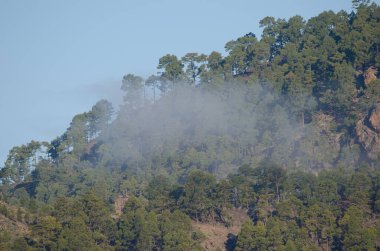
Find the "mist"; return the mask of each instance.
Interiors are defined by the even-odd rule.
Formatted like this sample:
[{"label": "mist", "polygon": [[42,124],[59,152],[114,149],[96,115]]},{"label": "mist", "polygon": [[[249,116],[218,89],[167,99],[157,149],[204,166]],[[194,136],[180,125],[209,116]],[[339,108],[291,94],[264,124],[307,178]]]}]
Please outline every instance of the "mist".
[{"label": "mist", "polygon": [[[202,86],[188,86],[181,84],[177,84],[177,88],[165,94],[155,102],[145,100],[145,105],[138,108],[132,108],[126,104],[122,105],[116,118],[107,130],[102,133],[99,139],[107,153],[100,154],[100,160],[99,164],[117,168],[121,166],[127,170],[138,173],[148,170],[161,173],[172,174],[180,171],[186,174],[191,168],[200,169],[213,173],[222,177],[235,170],[243,164],[255,165],[264,160],[271,160],[284,167],[294,169],[300,166],[301,156],[305,154],[302,148],[301,139],[305,141],[305,130],[315,130],[315,125],[311,124],[301,126],[295,115],[288,112],[283,98],[261,84],[224,83],[221,87],[209,89]],[[329,163],[322,163],[319,165],[329,165]]]}]

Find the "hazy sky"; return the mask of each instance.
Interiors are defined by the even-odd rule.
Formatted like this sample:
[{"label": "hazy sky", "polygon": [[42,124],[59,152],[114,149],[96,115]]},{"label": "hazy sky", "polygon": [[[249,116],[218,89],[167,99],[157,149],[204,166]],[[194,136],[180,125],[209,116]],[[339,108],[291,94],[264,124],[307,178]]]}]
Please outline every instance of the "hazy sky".
[{"label": "hazy sky", "polygon": [[193,0],[189,1],[173,0],[106,1],[102,0],[43,1],[39,0],[0,0],[0,112],[1,118],[0,129],[0,167],[5,159],[9,149],[16,145],[24,144],[33,139],[50,141],[64,132],[74,115],[87,111],[101,98],[116,99],[122,76],[128,73],[133,73],[144,77],[157,72],[156,68],[159,58],[168,53],[175,54],[180,57],[189,52],[209,53],[214,50],[224,52],[224,43],[250,32],[260,35],[258,21],[267,16],[286,18],[299,14],[307,19],[325,10],[351,10],[351,0],[268,0],[264,1],[242,0]]}]

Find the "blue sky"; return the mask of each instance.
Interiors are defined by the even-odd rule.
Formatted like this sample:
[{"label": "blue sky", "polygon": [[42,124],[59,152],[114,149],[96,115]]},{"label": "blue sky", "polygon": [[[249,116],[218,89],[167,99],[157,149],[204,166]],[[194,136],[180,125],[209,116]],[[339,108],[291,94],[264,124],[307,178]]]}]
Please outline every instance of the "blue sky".
[{"label": "blue sky", "polygon": [[0,129],[0,167],[11,147],[26,143],[33,139],[50,141],[64,132],[75,114],[87,111],[101,98],[107,98],[114,101],[119,99],[118,91],[123,75],[133,73],[145,77],[156,72],[159,57],[169,53],[181,56],[188,52],[199,52],[208,54],[213,50],[224,52],[224,43],[250,32],[260,35],[258,22],[267,15],[285,19],[298,14],[307,19],[325,10],[338,11],[342,9],[351,12],[351,0],[268,0],[264,1],[240,0],[194,0],[190,1],[172,0],[107,1],[101,0],[68,0],[64,1],[34,0],[0,0],[0,112],[1,118]]}]

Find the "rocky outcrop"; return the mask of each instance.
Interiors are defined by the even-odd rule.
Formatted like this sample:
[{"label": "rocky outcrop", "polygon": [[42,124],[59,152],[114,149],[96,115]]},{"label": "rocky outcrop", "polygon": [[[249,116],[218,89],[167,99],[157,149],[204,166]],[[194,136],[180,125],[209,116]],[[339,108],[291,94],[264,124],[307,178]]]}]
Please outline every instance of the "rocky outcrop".
[{"label": "rocky outcrop", "polygon": [[358,121],[356,125],[356,132],[359,141],[363,147],[366,151],[369,158],[373,160],[377,159],[380,154],[380,104],[376,104],[369,114],[364,118]]},{"label": "rocky outcrop", "polygon": [[363,74],[365,84],[368,85],[373,81],[377,79],[377,74],[378,72],[376,68],[372,66],[368,68]]},{"label": "rocky outcrop", "polygon": [[375,132],[376,130],[376,133],[380,133],[380,104],[377,104],[374,108],[370,114],[369,119],[370,125]]},{"label": "rocky outcrop", "polygon": [[119,219],[121,216],[123,212],[124,207],[127,202],[129,198],[129,196],[125,195],[120,195],[115,199],[114,206],[115,211],[114,214],[111,216],[115,219]]}]

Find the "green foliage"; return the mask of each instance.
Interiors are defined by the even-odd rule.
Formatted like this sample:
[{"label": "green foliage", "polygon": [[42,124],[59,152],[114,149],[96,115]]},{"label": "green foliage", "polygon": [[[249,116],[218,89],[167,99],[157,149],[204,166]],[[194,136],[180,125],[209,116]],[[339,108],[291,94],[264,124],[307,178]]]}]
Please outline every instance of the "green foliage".
[{"label": "green foliage", "polygon": [[[180,57],[168,54],[159,59],[157,75],[152,75],[146,80],[130,73],[123,77],[121,89],[125,92],[123,105],[115,116],[110,102],[101,99],[89,111],[74,116],[67,131],[49,143],[32,141],[28,144],[12,148],[0,173],[0,195],[11,207],[1,201],[0,212],[2,219],[28,225],[32,234],[0,232],[0,250],[201,250],[200,244],[207,236],[192,228],[192,222],[232,225],[234,221],[230,213],[232,208],[246,210],[249,218],[243,225],[236,239],[229,247],[240,250],[379,250],[380,175],[377,161],[372,160],[358,139],[357,121],[367,123],[369,110],[379,102],[380,32],[380,7],[370,1],[354,0],[352,13],[326,11],[306,21],[300,15],[281,20],[267,16],[259,22],[263,32],[260,39],[251,33],[225,43],[226,55],[214,51],[208,55],[192,52]],[[118,205],[120,197],[129,201]]]},{"label": "green foliage", "polygon": [[362,209],[356,206],[350,206],[339,223],[343,228],[344,232],[343,233],[343,244],[346,250],[365,250],[374,249],[375,240],[380,237],[379,231],[372,227],[367,227],[363,228],[364,221],[366,216]]},{"label": "green foliage", "polygon": [[45,216],[40,218],[38,222],[33,226],[33,232],[37,239],[39,237],[38,246],[42,248],[50,250],[53,249],[57,249],[57,243],[62,227],[55,217],[51,216]]},{"label": "green foliage", "polygon": [[9,215],[9,212],[6,206],[2,204],[0,204],[0,213],[6,217],[10,216]]},{"label": "green foliage", "polygon": [[[183,80],[184,74],[183,68],[184,66],[182,62],[174,55],[167,54],[159,59],[159,63],[157,69],[159,69],[163,70],[163,71],[160,76],[163,81],[162,81],[160,86],[158,86],[158,87],[162,93],[165,93],[173,89],[174,86],[173,86],[175,82],[178,82]],[[186,57],[185,60],[187,60]]]},{"label": "green foliage", "polygon": [[184,186],[184,195],[182,199],[182,206],[188,213],[192,217],[198,221],[204,219],[211,214],[212,214],[214,207],[213,199],[215,191],[214,191],[216,183],[215,177],[213,175],[197,170],[193,170],[195,171],[191,171]]},{"label": "green foliage", "polygon": [[265,249],[266,241],[265,239],[266,231],[264,224],[262,222],[258,222],[257,225],[253,225],[252,221],[248,220],[243,225],[240,233],[239,233],[236,245],[236,250],[261,250]]},{"label": "green foliage", "polygon": [[17,184],[22,182],[25,178],[31,171],[32,167],[37,163],[37,153],[41,146],[40,142],[32,141],[26,145],[18,146],[14,147],[10,150],[7,158],[5,162],[5,166],[0,170],[0,175],[1,183],[4,184],[15,183]]},{"label": "green foliage", "polygon": [[58,250],[96,250],[96,245],[95,241],[92,237],[92,233],[88,229],[82,217],[75,217],[64,227],[60,235],[58,242]]},{"label": "green foliage", "polygon": [[162,214],[160,222],[160,228],[162,232],[163,240],[162,238],[163,244],[163,250],[185,250],[189,249],[192,245],[191,234],[190,232],[191,228],[191,224],[190,220],[188,216],[181,212],[176,210],[172,213],[166,211]]},{"label": "green foliage", "polygon": [[185,64],[186,68],[186,71],[185,71],[187,79],[191,84],[195,84],[198,79],[198,77],[205,69],[204,61],[205,62],[207,58],[207,56],[203,54],[193,53],[188,53],[180,60]]},{"label": "green foliage", "polygon": [[170,196],[170,191],[171,193],[173,187],[171,183],[167,177],[160,175],[158,176],[153,178],[151,182],[148,185],[146,189],[146,193],[145,197],[148,199],[149,203],[149,208],[154,209],[168,209],[168,207],[172,206],[172,202]]},{"label": "green foliage", "polygon": [[126,104],[127,109],[135,109],[140,108],[143,102],[144,86],[143,82],[145,81],[140,77],[132,74],[128,74],[123,77],[121,89],[126,93],[124,97],[124,100]]}]

